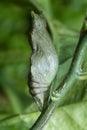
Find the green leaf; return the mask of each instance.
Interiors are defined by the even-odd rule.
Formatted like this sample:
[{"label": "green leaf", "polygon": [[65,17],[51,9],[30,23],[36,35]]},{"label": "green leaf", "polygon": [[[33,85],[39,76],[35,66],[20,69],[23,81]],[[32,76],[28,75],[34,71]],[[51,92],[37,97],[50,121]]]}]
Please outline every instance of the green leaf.
[{"label": "green leaf", "polygon": [[36,120],[40,113],[41,112],[32,112],[34,113],[30,113],[26,114],[28,113],[24,114],[20,114],[9,116],[6,118],[0,120],[0,127],[3,126],[4,127],[5,126],[9,126],[17,124],[21,122],[23,122],[27,124],[29,128],[30,127],[31,127],[33,122]]},{"label": "green leaf", "polygon": [[73,104],[65,107],[57,108],[53,115],[52,116],[48,123],[43,130],[54,130],[52,129],[57,130],[57,129],[60,130],[86,130],[87,128],[87,102],[80,102],[82,103]]}]

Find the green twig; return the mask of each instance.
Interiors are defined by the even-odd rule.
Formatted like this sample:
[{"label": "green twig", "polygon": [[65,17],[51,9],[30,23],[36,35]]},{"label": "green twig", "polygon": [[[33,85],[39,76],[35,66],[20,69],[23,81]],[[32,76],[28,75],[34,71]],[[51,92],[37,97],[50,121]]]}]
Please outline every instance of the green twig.
[{"label": "green twig", "polygon": [[[87,33],[86,24],[87,20],[86,20],[87,18],[85,18],[85,20],[83,26],[81,30],[81,32],[80,36],[79,41],[76,48],[72,61],[70,68],[67,74],[62,82],[58,87],[53,93],[50,100],[48,107],[43,111],[42,112],[41,114],[30,130],[41,130],[47,122],[52,114],[56,106],[62,106],[66,103],[67,99],[67,95],[72,88],[73,90],[73,87],[75,83],[78,80],[82,80],[79,77],[82,76],[84,77],[82,78],[83,80],[87,78],[84,76],[85,74],[83,71],[82,73],[81,66],[85,57],[85,55],[87,51]],[[81,76],[80,74],[81,72]],[[83,72],[83,75],[82,74]]]}]

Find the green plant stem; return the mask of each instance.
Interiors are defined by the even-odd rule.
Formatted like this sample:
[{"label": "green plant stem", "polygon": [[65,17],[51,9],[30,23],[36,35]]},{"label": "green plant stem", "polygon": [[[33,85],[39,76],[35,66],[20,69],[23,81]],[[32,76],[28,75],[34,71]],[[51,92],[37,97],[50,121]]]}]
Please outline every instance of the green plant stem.
[{"label": "green plant stem", "polygon": [[[66,96],[68,92],[67,90],[72,89],[70,88],[73,87],[74,82],[75,84],[76,78],[73,76],[68,77],[70,76],[68,76],[64,83],[63,84],[63,85],[67,84],[64,89],[63,91],[63,88],[61,94],[59,94],[59,98],[56,98],[58,99],[54,101],[52,100],[51,99],[48,106],[44,111],[43,110],[41,114],[35,123],[32,127],[32,128],[28,130],[41,130],[45,125],[49,119],[52,114],[54,110],[57,106],[59,107],[63,105],[64,105],[65,101],[65,97],[68,97]],[[67,89],[66,88],[67,86]]]},{"label": "green plant stem", "polygon": [[63,106],[66,103],[67,99],[67,95],[71,89],[73,89],[74,84],[78,79],[79,81],[79,76],[81,75],[79,75],[81,70],[81,66],[84,60],[87,50],[87,36],[86,21],[87,23],[86,19],[85,19],[83,27],[82,27],[80,36],[79,41],[77,45],[77,47],[74,54],[71,65],[69,71],[62,82],[58,87],[53,93],[52,98],[51,98],[48,106],[44,111],[43,110],[41,114],[30,130],[41,130],[47,122],[52,114],[56,106],[61,107],[59,106]]},{"label": "green plant stem", "polygon": [[[32,128],[28,130],[41,130],[47,122],[52,114],[56,106],[56,104],[51,101],[50,101],[49,105],[41,114],[35,123],[32,127]],[[39,124],[40,124],[40,125],[39,126]]]}]

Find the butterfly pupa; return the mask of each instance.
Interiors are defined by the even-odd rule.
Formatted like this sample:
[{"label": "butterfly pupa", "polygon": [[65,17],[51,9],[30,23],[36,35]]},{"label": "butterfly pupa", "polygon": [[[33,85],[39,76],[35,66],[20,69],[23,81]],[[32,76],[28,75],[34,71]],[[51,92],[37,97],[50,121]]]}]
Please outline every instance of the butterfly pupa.
[{"label": "butterfly pupa", "polygon": [[45,106],[48,101],[49,96],[50,92],[50,86],[56,74],[58,67],[58,59],[55,48],[52,42],[52,40],[50,36],[49,31],[47,29],[47,24],[45,19],[43,15],[41,14],[39,15],[33,12],[31,13],[32,19],[32,29],[30,35],[30,39],[29,41],[31,45],[32,49],[31,61],[29,77],[28,81],[29,85],[29,89],[31,94],[34,99],[40,110],[42,110],[44,106]]}]

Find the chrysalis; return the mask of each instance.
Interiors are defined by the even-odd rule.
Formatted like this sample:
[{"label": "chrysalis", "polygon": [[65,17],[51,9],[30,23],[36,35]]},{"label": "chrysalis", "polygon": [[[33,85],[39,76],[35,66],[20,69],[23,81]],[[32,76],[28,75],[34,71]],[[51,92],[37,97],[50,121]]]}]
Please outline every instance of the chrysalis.
[{"label": "chrysalis", "polygon": [[47,29],[47,26],[46,21],[43,15],[41,14],[39,15],[33,12],[31,14],[33,21],[32,26],[32,30],[30,34],[30,38],[31,40],[29,41],[32,47],[31,65],[30,70],[29,79],[28,79],[30,91],[31,94],[34,99],[40,110],[45,106],[48,101],[49,96],[50,92],[50,86],[56,74],[58,66],[58,59],[55,48],[52,42],[52,40],[49,33]]}]

